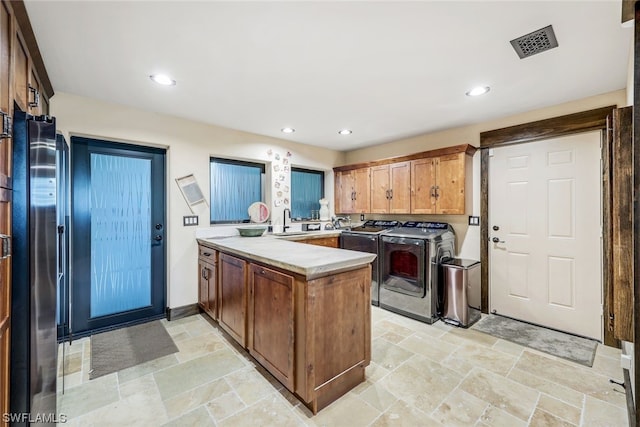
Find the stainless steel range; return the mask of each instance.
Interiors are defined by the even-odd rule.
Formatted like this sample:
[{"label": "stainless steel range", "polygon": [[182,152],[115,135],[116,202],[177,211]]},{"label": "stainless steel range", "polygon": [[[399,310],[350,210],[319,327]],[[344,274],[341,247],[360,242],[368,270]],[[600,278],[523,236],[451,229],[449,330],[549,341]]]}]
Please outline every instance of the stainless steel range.
[{"label": "stainless steel range", "polygon": [[448,223],[432,222],[407,222],[401,227],[380,235],[380,279],[379,302],[380,307],[427,323],[434,323],[438,318],[437,306],[438,302],[439,265],[444,259],[453,258],[455,251],[455,235],[452,227]]},{"label": "stainless steel range", "polygon": [[400,226],[402,223],[398,221],[374,220],[368,220],[361,226],[342,231],[340,238],[340,248],[376,254],[376,258],[372,263],[371,296],[372,305],[379,305],[378,301],[379,285],[379,236],[383,233],[389,230]]}]

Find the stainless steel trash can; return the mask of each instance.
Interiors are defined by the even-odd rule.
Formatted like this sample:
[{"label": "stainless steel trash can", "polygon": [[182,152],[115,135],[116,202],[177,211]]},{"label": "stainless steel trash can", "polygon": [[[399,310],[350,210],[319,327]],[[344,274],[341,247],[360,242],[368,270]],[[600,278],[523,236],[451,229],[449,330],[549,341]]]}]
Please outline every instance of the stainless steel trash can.
[{"label": "stainless steel trash can", "polygon": [[441,265],[442,271],[441,279],[443,295],[442,318],[444,322],[464,327],[470,326],[480,319],[480,262],[475,260],[455,258],[444,261]]}]

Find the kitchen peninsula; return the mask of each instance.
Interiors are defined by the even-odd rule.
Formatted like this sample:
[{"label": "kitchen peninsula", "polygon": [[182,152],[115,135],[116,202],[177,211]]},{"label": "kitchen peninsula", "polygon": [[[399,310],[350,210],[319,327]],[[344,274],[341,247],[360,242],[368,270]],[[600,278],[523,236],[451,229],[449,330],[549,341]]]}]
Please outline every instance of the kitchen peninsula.
[{"label": "kitchen peninsula", "polygon": [[[369,364],[371,355],[370,284],[371,278],[371,264],[376,255],[297,242],[274,236],[268,235],[256,238],[234,237],[199,239],[199,304],[204,312],[219,323],[222,328],[290,391],[303,401],[315,414],[364,380],[365,367]],[[312,243],[313,238],[326,239],[328,235],[321,232],[304,235],[304,241]],[[297,240],[300,236],[290,236]]]}]

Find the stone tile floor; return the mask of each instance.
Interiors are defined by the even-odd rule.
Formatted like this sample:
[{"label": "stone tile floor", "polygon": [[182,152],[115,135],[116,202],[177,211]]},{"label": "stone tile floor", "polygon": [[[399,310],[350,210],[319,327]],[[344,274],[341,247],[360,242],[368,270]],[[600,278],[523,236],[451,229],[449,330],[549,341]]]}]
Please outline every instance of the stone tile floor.
[{"label": "stone tile floor", "polygon": [[428,326],[372,306],[372,361],[366,372],[367,380],[315,416],[246,354],[230,343],[218,329],[200,315],[163,323],[179,349],[177,353],[90,381],[88,379],[90,344],[88,337],[66,345],[65,394],[59,393],[58,410],[68,418],[68,426],[343,426],[347,427],[374,426],[628,426],[624,391],[608,379],[622,380],[619,350],[599,344],[593,368],[588,368],[472,330],[451,327],[440,322]]}]

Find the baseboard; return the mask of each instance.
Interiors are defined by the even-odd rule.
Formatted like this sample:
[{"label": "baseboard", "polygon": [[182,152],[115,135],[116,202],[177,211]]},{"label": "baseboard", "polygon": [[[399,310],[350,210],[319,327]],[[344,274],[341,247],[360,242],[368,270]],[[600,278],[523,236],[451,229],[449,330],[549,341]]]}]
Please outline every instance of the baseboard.
[{"label": "baseboard", "polygon": [[192,304],[173,308],[167,307],[166,312],[168,321],[176,320],[181,318],[190,316],[199,313],[199,305],[196,303]]},{"label": "baseboard", "polygon": [[624,380],[624,384],[628,414],[629,426],[636,426],[636,412],[635,403],[629,369],[623,369]]}]

